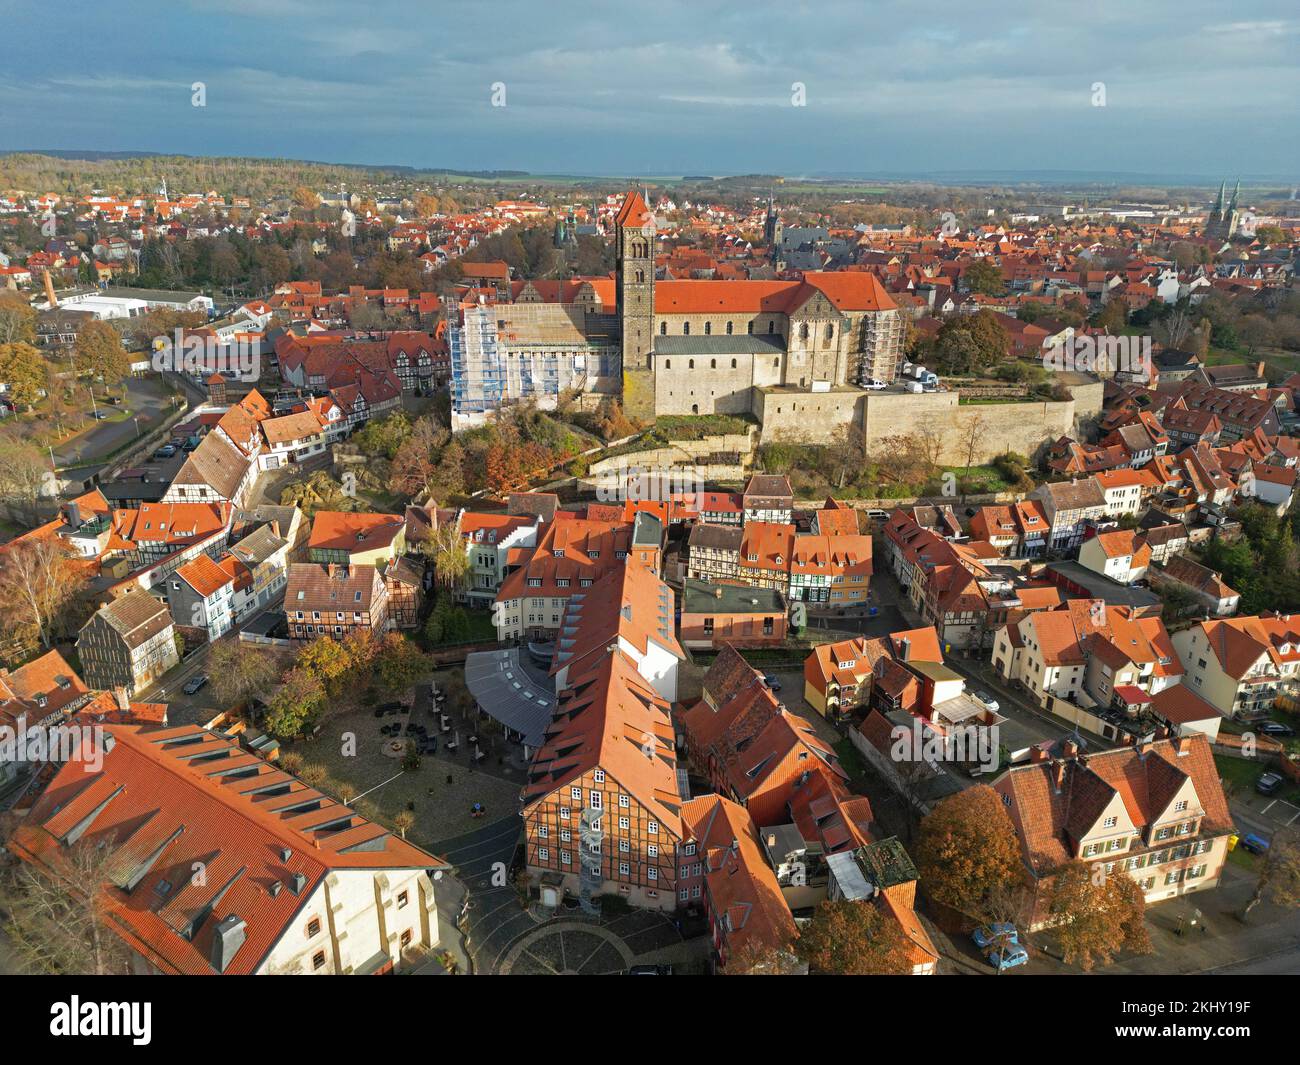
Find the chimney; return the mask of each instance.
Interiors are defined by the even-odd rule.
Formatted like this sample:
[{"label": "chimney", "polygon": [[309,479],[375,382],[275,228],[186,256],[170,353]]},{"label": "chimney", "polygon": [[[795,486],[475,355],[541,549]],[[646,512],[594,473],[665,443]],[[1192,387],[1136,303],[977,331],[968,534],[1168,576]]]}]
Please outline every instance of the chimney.
[{"label": "chimney", "polygon": [[776,846],[777,839],[776,835],[773,833],[769,833],[767,837],[767,844],[769,848]]},{"label": "chimney", "polygon": [[57,309],[59,305],[54,289],[50,273],[48,269],[44,269],[43,274],[44,286],[49,306],[51,310]]},{"label": "chimney", "polygon": [[714,591],[714,597],[717,599],[721,599],[723,594],[722,586],[715,586]]},{"label": "chimney", "polygon": [[900,642],[900,652],[899,656],[900,660],[905,662],[909,660],[910,650],[910,638],[904,636]]},{"label": "chimney", "polygon": [[1054,759],[1052,765],[1053,789],[1058,795],[1062,792],[1066,776],[1068,762],[1064,759]]},{"label": "chimney", "polygon": [[79,504],[75,499],[67,503],[65,509],[65,513],[67,524],[74,530],[80,528],[82,522]]},{"label": "chimney", "polygon": [[128,689],[124,686],[114,688],[115,702],[118,710],[125,712],[129,711],[131,707],[130,696]]},{"label": "chimney", "polygon": [[246,940],[246,922],[232,914],[228,916],[219,923],[214,931],[210,960],[213,968],[219,973],[225,973],[237,952]]},{"label": "chimney", "polygon": [[1077,757],[1079,751],[1078,744],[1071,740],[1065,740],[1062,745],[1062,755],[1064,759],[1071,759]]},{"label": "chimney", "polygon": [[1030,757],[1030,763],[1042,763],[1049,760],[1049,754],[1040,746],[1035,746],[1031,748]]}]

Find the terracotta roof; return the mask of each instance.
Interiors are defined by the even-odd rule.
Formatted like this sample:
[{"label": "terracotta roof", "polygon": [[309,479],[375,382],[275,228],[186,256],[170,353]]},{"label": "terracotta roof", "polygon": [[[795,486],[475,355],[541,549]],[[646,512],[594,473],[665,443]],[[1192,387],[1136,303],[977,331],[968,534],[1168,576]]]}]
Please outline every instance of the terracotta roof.
[{"label": "terracotta roof", "polygon": [[309,549],[354,552],[365,552],[388,547],[405,528],[406,522],[404,515],[382,513],[318,511],[315,515],[308,544]]},{"label": "terracotta roof", "polygon": [[[295,921],[307,896],[334,870],[425,869],[442,863],[222,736],[191,726],[169,729],[109,724],[99,772],[75,757],[63,766],[12,837],[9,848],[24,859],[48,866],[60,862],[64,847],[79,841],[113,843],[117,849],[112,881],[101,888],[107,916],[116,931],[166,973],[211,974],[214,932],[218,921],[232,913],[246,922],[246,937],[225,972],[254,973]],[[191,876],[197,862],[205,867],[204,879]]]},{"label": "terracotta roof", "polygon": [[1096,827],[1097,818],[1116,794],[1139,832],[1156,820],[1170,818],[1169,803],[1182,782],[1190,778],[1204,813],[1202,834],[1231,831],[1233,824],[1207,738],[1200,734],[1146,744],[1142,750],[1128,747],[1088,755],[1085,759],[1073,758],[1014,767],[995,783],[996,789],[1010,796],[1013,813],[1028,864],[1036,876],[1045,876],[1071,859],[1079,839]]}]

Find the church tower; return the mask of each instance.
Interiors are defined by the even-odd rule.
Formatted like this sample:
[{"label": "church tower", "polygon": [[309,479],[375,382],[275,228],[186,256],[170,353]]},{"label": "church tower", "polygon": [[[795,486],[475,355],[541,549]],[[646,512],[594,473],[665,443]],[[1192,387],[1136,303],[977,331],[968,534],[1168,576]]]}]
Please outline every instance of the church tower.
[{"label": "church tower", "polygon": [[652,352],[654,337],[654,290],[655,220],[642,195],[637,190],[629,190],[616,217],[616,256],[617,312],[620,321],[624,411],[631,417],[644,421],[653,421],[655,410],[654,379]]}]

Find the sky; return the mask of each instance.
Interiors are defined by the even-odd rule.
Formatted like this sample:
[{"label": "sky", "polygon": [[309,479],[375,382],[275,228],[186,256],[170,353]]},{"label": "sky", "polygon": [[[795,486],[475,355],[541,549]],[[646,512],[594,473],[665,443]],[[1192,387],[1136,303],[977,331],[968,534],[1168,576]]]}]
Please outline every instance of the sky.
[{"label": "sky", "polygon": [[[0,150],[82,149],[296,158],[351,163],[600,175],[773,173],[800,175],[1059,171],[1300,181],[1300,6],[1290,0],[985,3],[782,2],[502,0],[175,0],[66,5],[0,0]],[[193,105],[201,81],[204,106]]]}]

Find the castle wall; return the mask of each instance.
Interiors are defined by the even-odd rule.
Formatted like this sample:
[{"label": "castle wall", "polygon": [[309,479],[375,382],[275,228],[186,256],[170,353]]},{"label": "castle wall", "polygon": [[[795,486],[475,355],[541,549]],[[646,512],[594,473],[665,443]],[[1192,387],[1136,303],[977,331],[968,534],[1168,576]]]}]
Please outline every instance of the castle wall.
[{"label": "castle wall", "polygon": [[960,405],[957,393],[867,393],[865,400],[864,447],[867,455],[888,446],[889,437],[914,435],[921,431],[935,431],[944,444],[938,460],[945,465],[964,465],[967,460],[968,435],[972,425],[978,425],[978,445],[973,459],[980,465],[1009,450],[1034,459],[1049,442],[1061,436],[1073,433],[1079,406],[1087,407],[1092,397],[1084,387],[1085,396],[1074,400]]}]

